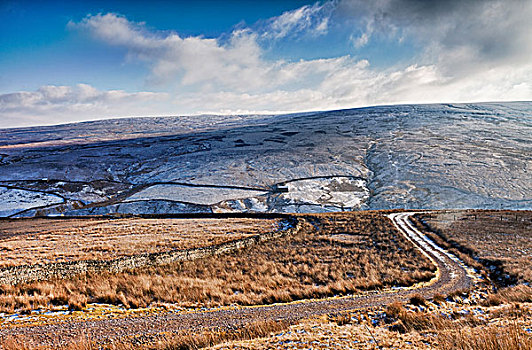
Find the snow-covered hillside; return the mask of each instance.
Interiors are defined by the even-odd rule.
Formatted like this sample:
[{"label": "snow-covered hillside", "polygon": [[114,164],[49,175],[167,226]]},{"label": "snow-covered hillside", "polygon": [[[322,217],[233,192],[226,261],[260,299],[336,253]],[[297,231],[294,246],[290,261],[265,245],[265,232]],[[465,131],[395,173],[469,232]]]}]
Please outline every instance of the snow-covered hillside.
[{"label": "snow-covered hillside", "polygon": [[347,110],[276,116],[211,116],[119,119],[46,127],[0,130],[0,216],[22,216],[67,214],[74,215],[121,213],[156,213],[232,211],[306,212],[390,208],[532,208],[532,102],[472,104],[385,106]]}]

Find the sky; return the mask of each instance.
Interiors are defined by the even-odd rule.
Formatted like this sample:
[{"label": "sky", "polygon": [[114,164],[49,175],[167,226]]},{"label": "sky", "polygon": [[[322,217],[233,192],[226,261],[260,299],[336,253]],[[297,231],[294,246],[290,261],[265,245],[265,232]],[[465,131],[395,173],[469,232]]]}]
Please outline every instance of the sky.
[{"label": "sky", "polygon": [[1,0],[0,5],[0,128],[55,124],[100,119],[137,116],[171,116],[205,114],[266,114],[339,109],[388,104],[470,102],[532,100],[532,0],[419,0],[243,1],[159,1],[23,1]]}]

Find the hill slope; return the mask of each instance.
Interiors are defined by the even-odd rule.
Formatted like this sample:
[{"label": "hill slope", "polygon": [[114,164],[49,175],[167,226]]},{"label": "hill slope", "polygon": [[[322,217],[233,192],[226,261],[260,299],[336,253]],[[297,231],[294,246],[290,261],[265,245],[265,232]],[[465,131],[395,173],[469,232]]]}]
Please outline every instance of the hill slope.
[{"label": "hill slope", "polygon": [[77,215],[115,213],[201,212],[218,211],[248,211],[303,212],[391,208],[532,208],[532,102],[387,106],[335,111],[276,116],[215,116],[119,119],[45,127],[0,130],[0,216],[27,216],[62,213]]}]

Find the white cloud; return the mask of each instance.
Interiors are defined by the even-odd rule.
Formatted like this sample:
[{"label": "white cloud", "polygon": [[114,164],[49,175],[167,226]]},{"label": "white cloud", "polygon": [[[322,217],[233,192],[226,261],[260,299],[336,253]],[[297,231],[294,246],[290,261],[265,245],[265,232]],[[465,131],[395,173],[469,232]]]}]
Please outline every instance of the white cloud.
[{"label": "white cloud", "polygon": [[75,86],[44,86],[35,91],[29,92],[25,91],[0,95],[0,127],[52,124],[67,122],[101,118],[102,116],[109,117],[120,117],[145,114],[150,115],[160,103],[168,99],[168,94],[164,93],[143,92],[129,93],[120,90],[100,91],[89,85],[79,84]]},{"label": "white cloud", "polygon": [[135,57],[148,63],[151,68],[150,82],[165,85],[179,78],[181,84],[191,86],[198,84],[214,85],[236,89],[244,89],[243,81],[249,80],[247,88],[254,88],[259,84],[263,83],[263,77],[271,67],[260,59],[261,50],[255,39],[256,35],[248,30],[240,30],[233,32],[228,42],[223,46],[215,39],[199,37],[190,37],[182,38],[176,33],[157,33],[148,31],[142,23],[131,23],[126,18],[113,14],[87,16],[81,23],[70,25],[89,31],[93,36],[110,44],[128,48],[130,57]]},{"label": "white cloud", "polygon": [[371,33],[365,32],[358,36],[360,37],[354,38],[352,40],[354,43],[355,48],[360,48],[364,46],[369,42],[370,34]]},{"label": "white cloud", "polygon": [[361,34],[354,36],[353,43],[359,48],[365,45],[374,37],[394,38],[399,42],[408,39],[416,44],[422,54],[417,63],[430,64],[438,64],[439,69],[447,75],[461,75],[476,70],[484,70],[489,66],[520,63],[525,63],[532,55],[532,2],[517,0],[432,0],[428,1],[408,0],[367,1],[362,0],[340,0],[336,12],[343,13],[345,17],[358,19],[355,23],[364,28]]},{"label": "white cloud", "polygon": [[258,113],[293,112],[311,110],[339,109],[381,104],[407,103],[470,102],[513,100],[528,100],[532,94],[532,84],[524,82],[515,83],[515,81],[532,81],[531,67],[517,71],[500,71],[495,74],[490,73],[472,80],[454,81],[441,75],[435,65],[417,66],[410,66],[404,69],[385,73],[373,71],[360,62],[353,64],[339,61],[322,63],[329,66],[328,73],[317,86],[312,86],[291,91],[283,90],[261,93],[213,92],[201,95],[191,94],[181,97],[178,108],[185,106],[192,110],[207,113]]},{"label": "white cloud", "polygon": [[272,18],[268,21],[267,26],[262,34],[263,37],[279,40],[288,36],[301,35],[323,35],[327,33],[329,19],[335,7],[336,2],[330,1],[322,4],[316,2],[313,6],[307,5],[297,9],[285,12],[279,16]]},{"label": "white cloud", "polygon": [[[247,28],[234,31],[228,41],[223,43],[216,39],[197,37],[181,38],[178,34],[147,31],[143,24],[132,23],[122,17],[111,14],[86,17],[79,25],[110,44],[125,46],[134,55],[150,64],[152,68],[152,80],[165,80],[178,81],[180,97],[195,92],[203,96],[219,96],[218,92],[242,97],[241,101],[250,101],[249,96],[283,96],[283,100],[289,100],[293,110],[312,107],[298,98],[310,91],[315,92],[314,108],[321,109],[338,107],[344,101],[357,105],[399,102],[429,102],[446,99],[455,100],[527,99],[531,97],[530,84],[531,64],[527,62],[515,66],[515,58],[532,49],[532,41],[523,48],[499,59],[499,48],[491,48],[486,35],[506,40],[505,44],[495,43],[491,45],[517,46],[507,41],[531,41],[523,33],[531,26],[522,20],[525,16],[516,10],[527,12],[532,6],[521,8],[508,6],[502,9],[499,1],[478,2],[474,7],[476,14],[464,13],[460,2],[454,2],[438,15],[432,7],[445,6],[437,4],[420,6],[416,0],[396,0],[372,2],[357,0],[345,0],[339,3],[333,2],[303,7],[270,20],[269,30],[264,29],[261,35]],[[314,31],[317,27],[312,25],[331,18],[333,10],[349,13],[354,7],[365,17],[365,32],[355,41],[361,46],[367,44],[371,37],[383,31],[402,39],[404,35],[416,35],[416,40],[427,42],[419,60],[406,67],[390,67],[384,70],[372,69],[368,61],[345,56],[328,59],[304,60],[293,62],[264,60],[258,40],[265,35],[279,38],[306,30]],[[500,16],[515,18],[518,24],[515,33],[509,33],[508,18],[501,22]],[[271,110],[287,110],[286,106],[276,105],[273,100],[269,105]],[[234,109],[241,109],[238,101],[232,98]],[[247,108],[256,109],[244,102]],[[500,34],[493,26],[504,32]],[[503,85],[507,90],[501,91]]]},{"label": "white cloud", "polygon": [[[35,124],[120,116],[167,115],[209,113],[284,112],[346,108],[379,104],[406,103],[523,100],[532,100],[532,44],[531,25],[527,20],[532,13],[532,3],[493,0],[464,2],[453,0],[446,4],[440,1],[392,0],[369,2],[361,0],[344,0],[303,7],[271,19],[260,29],[241,28],[232,32],[228,38],[182,37],[178,33],[149,30],[143,23],[135,23],[115,14],[88,16],[79,23],[70,23],[71,27],[87,32],[109,45],[127,48],[129,57],[145,62],[151,70],[147,82],[166,88],[167,93],[100,91],[88,85],[67,86],[46,86],[36,91],[0,95],[0,122],[6,126],[22,122]],[[399,40],[414,40],[421,50],[409,64],[376,69],[370,61],[346,55],[332,58],[294,61],[269,60],[264,57],[263,40],[280,40],[296,35],[323,35],[341,20],[351,23],[351,17],[357,17],[360,27],[354,28],[351,40],[356,47],[363,47],[379,36]]]}]

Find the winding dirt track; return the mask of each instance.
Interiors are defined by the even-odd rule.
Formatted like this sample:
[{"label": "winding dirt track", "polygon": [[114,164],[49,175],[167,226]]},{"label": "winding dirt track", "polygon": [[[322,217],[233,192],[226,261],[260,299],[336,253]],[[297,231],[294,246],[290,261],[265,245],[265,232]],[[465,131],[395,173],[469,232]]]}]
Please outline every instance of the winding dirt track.
[{"label": "winding dirt track", "polygon": [[206,311],[186,312],[169,312],[139,317],[129,317],[117,319],[94,320],[79,322],[63,322],[54,324],[6,329],[0,330],[0,338],[8,335],[23,334],[34,342],[39,344],[60,344],[68,341],[77,336],[86,335],[92,340],[101,341],[112,338],[133,337],[150,337],[162,332],[177,332],[181,331],[192,332],[204,330],[208,328],[236,328],[246,323],[270,319],[275,320],[285,320],[294,322],[300,319],[331,313],[361,308],[384,305],[396,300],[405,301],[416,292],[430,299],[436,293],[447,294],[453,291],[470,287],[471,283],[464,266],[458,259],[435,244],[427,238],[411,224],[409,218],[414,212],[389,214],[389,217],[400,231],[417,247],[438,266],[437,276],[431,281],[409,289],[397,289],[369,295],[332,298],[261,306],[225,308]]}]

